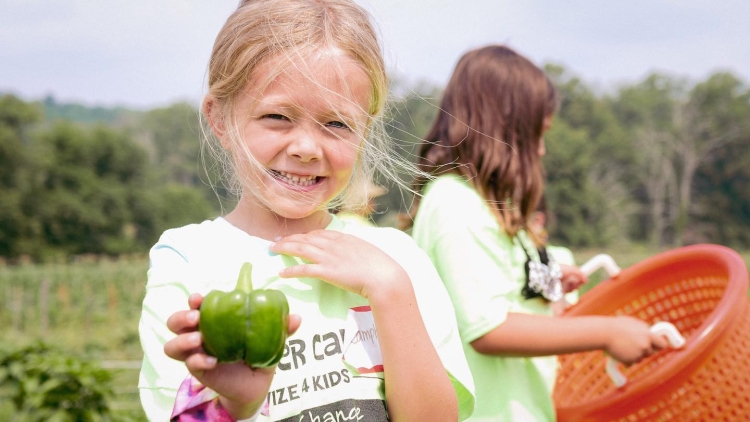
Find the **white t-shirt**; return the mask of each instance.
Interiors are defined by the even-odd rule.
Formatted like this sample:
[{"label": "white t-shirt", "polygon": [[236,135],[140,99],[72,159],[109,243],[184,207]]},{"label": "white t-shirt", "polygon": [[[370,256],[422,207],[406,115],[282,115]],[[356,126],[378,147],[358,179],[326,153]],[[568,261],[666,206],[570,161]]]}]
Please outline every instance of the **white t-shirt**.
[{"label": "white t-shirt", "polygon": [[[139,383],[142,406],[151,421],[169,421],[178,388],[188,372],[184,364],[164,355],[163,345],[175,335],[166,328],[166,319],[176,311],[187,309],[187,297],[194,292],[204,295],[213,290],[229,291],[234,289],[240,267],[245,261],[253,264],[252,278],[254,289],[277,289],[286,294],[291,313],[301,315],[302,323],[297,332],[289,338],[267,398],[268,409],[259,417],[258,421],[325,421],[335,417],[366,422],[387,420],[382,365],[377,338],[368,304],[364,298],[317,279],[284,279],[277,276],[280,269],[300,263],[297,258],[269,253],[269,241],[249,235],[221,218],[166,231],[150,252],[151,261],[139,330],[144,356]],[[474,406],[473,381],[464,356],[452,305],[445,289],[431,262],[408,235],[394,229],[347,224],[334,216],[328,228],[357,236],[382,249],[405,269],[413,283],[418,305],[429,335],[451,379],[457,394],[461,420],[471,415]]]}]

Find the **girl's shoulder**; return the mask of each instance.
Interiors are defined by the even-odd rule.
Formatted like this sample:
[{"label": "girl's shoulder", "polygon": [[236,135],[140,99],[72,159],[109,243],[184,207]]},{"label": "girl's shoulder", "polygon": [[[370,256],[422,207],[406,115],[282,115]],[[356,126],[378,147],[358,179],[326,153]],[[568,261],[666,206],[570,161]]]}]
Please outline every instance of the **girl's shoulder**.
[{"label": "girl's shoulder", "polygon": [[417,211],[416,220],[420,220],[432,227],[447,225],[452,226],[466,224],[473,225],[477,224],[486,225],[497,224],[486,202],[468,180],[461,176],[453,174],[442,175],[431,181],[426,186]]},{"label": "girl's shoulder", "polygon": [[439,176],[427,183],[424,191],[424,195],[458,195],[470,197],[478,197],[478,194],[474,188],[468,180],[462,176],[452,173],[448,173]]},{"label": "girl's shoulder", "polygon": [[176,279],[193,291],[205,293],[212,289],[230,290],[235,285],[240,267],[245,261],[258,262],[269,257],[268,249],[270,242],[247,234],[223,218],[218,218],[167,230],[161,236],[158,242],[150,250],[149,286],[154,287],[170,283]]},{"label": "girl's shoulder", "polygon": [[193,246],[197,247],[215,242],[219,239],[226,237],[231,226],[220,217],[219,218],[206,220],[202,222],[169,229],[163,232],[155,247],[167,245],[170,246],[189,247]]},{"label": "girl's shoulder", "polygon": [[198,223],[194,223],[179,227],[167,229],[161,234],[161,239],[172,240],[179,240],[192,239],[198,237],[209,237],[217,234],[217,229],[221,229],[224,224],[222,224],[223,218],[219,217],[215,219],[208,219]]},{"label": "girl's shoulder", "polygon": [[269,242],[251,236],[234,226],[223,218],[219,217],[214,219],[206,220],[200,223],[192,224],[166,230],[161,236],[159,240],[152,248],[152,256],[155,251],[162,249],[168,249],[181,255],[187,262],[194,262],[213,257],[227,255],[235,255],[237,250],[251,251],[256,249],[266,251]]},{"label": "girl's shoulder", "polygon": [[416,247],[416,245],[411,237],[406,233],[398,229],[390,227],[369,226],[346,221],[342,221],[340,231],[360,238],[383,249],[397,247]]},{"label": "girl's shoulder", "polygon": [[343,232],[357,237],[379,248],[400,263],[418,261],[422,259],[421,255],[423,252],[412,237],[403,231],[395,228],[389,227],[365,226],[357,224],[345,223],[339,230]]},{"label": "girl's shoulder", "polygon": [[464,212],[466,208],[480,207],[486,202],[468,180],[461,176],[453,174],[446,174],[438,177],[429,182],[424,189],[423,196],[420,201],[420,207],[435,208],[441,209],[446,212],[457,211]]}]

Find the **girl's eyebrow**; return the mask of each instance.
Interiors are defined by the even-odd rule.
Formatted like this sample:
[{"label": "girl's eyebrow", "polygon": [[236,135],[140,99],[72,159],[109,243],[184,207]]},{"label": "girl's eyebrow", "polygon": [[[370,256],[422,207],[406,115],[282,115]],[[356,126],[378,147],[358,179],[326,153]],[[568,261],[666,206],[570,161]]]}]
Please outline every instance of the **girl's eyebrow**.
[{"label": "girl's eyebrow", "polygon": [[362,109],[356,102],[350,101],[345,101],[342,108],[336,109],[329,106],[318,112],[314,113],[294,102],[291,102],[284,98],[275,98],[271,95],[258,100],[256,104],[256,109],[271,108],[283,110],[288,112],[291,111],[300,112],[300,114],[313,115],[324,118],[344,119],[354,121],[358,119],[360,115],[364,117],[367,116],[367,112]]},{"label": "girl's eyebrow", "polygon": [[257,100],[256,105],[258,107],[266,107],[289,108],[297,108],[295,104],[286,100],[282,98],[277,99],[271,96],[265,96]]}]

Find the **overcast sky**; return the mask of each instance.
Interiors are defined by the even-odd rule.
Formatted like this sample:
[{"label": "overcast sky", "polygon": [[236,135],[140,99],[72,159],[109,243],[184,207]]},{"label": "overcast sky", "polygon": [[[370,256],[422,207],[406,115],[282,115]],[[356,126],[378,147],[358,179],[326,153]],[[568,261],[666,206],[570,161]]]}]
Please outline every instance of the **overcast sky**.
[{"label": "overcast sky", "polygon": [[[492,43],[506,43],[538,64],[549,62],[559,63],[597,90],[611,90],[622,84],[638,82],[653,70],[698,81],[719,70],[728,70],[750,84],[750,0],[546,0],[356,0],[372,13],[382,35],[386,60],[393,75],[409,82],[423,80],[443,86],[460,55],[469,49]],[[196,104],[204,91],[205,70],[213,41],[221,25],[237,4],[237,0],[0,0],[0,92],[10,92],[30,101],[51,94],[60,102],[74,101],[92,105],[150,108],[185,99]]]}]

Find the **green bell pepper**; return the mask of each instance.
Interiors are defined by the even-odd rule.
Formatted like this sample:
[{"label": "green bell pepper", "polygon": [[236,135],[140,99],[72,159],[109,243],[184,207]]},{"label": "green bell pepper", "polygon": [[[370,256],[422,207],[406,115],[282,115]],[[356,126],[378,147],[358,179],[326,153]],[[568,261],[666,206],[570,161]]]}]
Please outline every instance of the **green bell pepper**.
[{"label": "green bell pepper", "polygon": [[265,290],[253,290],[251,276],[252,265],[248,262],[242,265],[235,290],[228,292],[213,290],[206,295],[200,308],[199,330],[203,337],[203,347],[208,354],[217,358],[219,362],[234,362],[243,360],[250,367],[272,367],[279,362],[283,354],[288,332],[288,319],[289,307],[286,297],[281,291],[269,289]]}]

